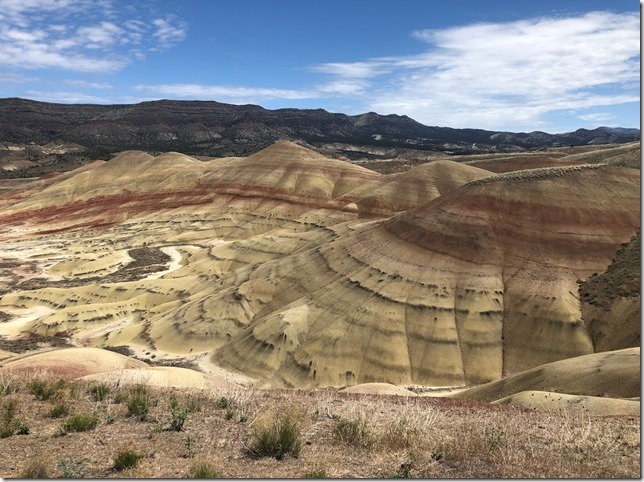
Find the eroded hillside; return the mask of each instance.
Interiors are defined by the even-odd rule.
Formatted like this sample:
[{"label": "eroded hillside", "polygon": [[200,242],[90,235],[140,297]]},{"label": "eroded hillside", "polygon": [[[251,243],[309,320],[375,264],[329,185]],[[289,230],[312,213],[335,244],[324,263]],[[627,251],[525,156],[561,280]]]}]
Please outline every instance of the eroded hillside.
[{"label": "eroded hillside", "polygon": [[127,347],[136,357],[158,361],[191,363],[205,371],[227,370],[259,385],[281,387],[321,387],[383,382],[399,385],[452,386],[485,383],[547,363],[595,352],[593,328],[585,321],[577,283],[606,270],[620,248],[640,227],[640,171],[631,167],[640,147],[633,144],[602,158],[593,150],[553,162],[518,156],[508,161],[521,169],[499,169],[500,160],[466,164],[449,160],[432,161],[403,173],[386,175],[324,156],[289,142],[281,142],[250,156],[201,161],[176,152],[153,156],[136,150],[59,175],[8,188],[0,201],[0,310],[4,314],[0,334],[6,340],[55,335],[78,345],[96,347]]}]

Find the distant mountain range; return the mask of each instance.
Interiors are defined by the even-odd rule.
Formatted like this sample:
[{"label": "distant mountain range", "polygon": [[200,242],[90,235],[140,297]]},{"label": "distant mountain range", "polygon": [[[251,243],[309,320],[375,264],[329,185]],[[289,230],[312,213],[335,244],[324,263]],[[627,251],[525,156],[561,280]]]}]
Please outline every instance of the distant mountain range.
[{"label": "distant mountain range", "polygon": [[280,139],[299,141],[335,157],[343,157],[353,160],[398,156],[401,152],[414,151],[456,153],[515,151],[548,147],[632,142],[640,139],[640,129],[598,127],[592,130],[580,129],[570,133],[552,134],[538,131],[527,133],[498,132],[479,129],[459,129],[423,125],[406,116],[377,114],[372,112],[354,116],[317,110],[287,109],[269,110],[256,105],[234,105],[210,101],[185,101],[163,100],[124,105],[56,104],[18,98],[0,99],[0,142],[23,144],[28,143],[45,144],[53,142],[75,143],[88,148],[89,157],[97,158],[109,153],[130,149],[154,151],[177,151],[189,154],[220,157],[250,155]]}]

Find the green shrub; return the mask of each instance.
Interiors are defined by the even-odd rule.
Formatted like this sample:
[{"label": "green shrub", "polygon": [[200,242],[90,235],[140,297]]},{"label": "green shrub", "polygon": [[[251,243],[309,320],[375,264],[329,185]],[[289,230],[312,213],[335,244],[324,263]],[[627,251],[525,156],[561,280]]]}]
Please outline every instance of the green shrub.
[{"label": "green shrub", "polygon": [[83,461],[78,459],[66,458],[61,458],[58,463],[58,467],[62,474],[62,478],[83,478],[85,469],[87,464]]},{"label": "green shrub", "polygon": [[61,401],[52,407],[48,414],[49,417],[54,418],[60,418],[69,415],[70,411],[70,404],[65,401]]},{"label": "green shrub", "polygon": [[16,417],[18,410],[18,403],[16,399],[10,398],[3,402],[0,417],[0,438],[6,438],[12,436],[19,428],[21,424],[20,420]]},{"label": "green shrub", "polygon": [[318,470],[313,470],[305,473],[302,478],[310,478],[314,479],[323,478],[328,478],[326,471],[323,469],[316,469]]},{"label": "green shrub", "polygon": [[412,471],[412,465],[409,463],[403,463],[398,470],[393,476],[392,478],[413,478]]},{"label": "green shrub", "polygon": [[207,462],[198,462],[191,466],[188,472],[189,478],[204,479],[208,479],[221,478],[222,475],[218,468],[215,464]]},{"label": "green shrub", "polygon": [[98,402],[104,400],[107,395],[110,391],[109,386],[103,383],[96,385],[92,386],[88,391],[94,401]]},{"label": "green shrub", "polygon": [[54,396],[58,391],[64,387],[64,381],[60,380],[54,383],[48,382],[41,380],[35,380],[31,381],[28,386],[28,390],[30,394],[34,395],[35,399],[43,401],[48,400]]},{"label": "green shrub", "polygon": [[132,416],[136,416],[143,420],[145,419],[151,407],[155,401],[149,391],[148,387],[142,384],[138,384],[131,388],[127,397],[126,402],[129,414]]},{"label": "green shrub", "polygon": [[123,450],[118,453],[114,460],[113,469],[120,471],[137,466],[140,461],[144,456],[138,453],[131,450]]},{"label": "green shrub", "polygon": [[278,414],[268,423],[255,429],[252,433],[252,443],[250,449],[251,453],[257,457],[273,457],[280,461],[286,455],[290,454],[294,457],[298,457],[301,447],[301,432],[300,423],[294,415],[290,414]]},{"label": "green shrub", "polygon": [[177,400],[174,394],[170,396],[170,408],[171,412],[170,421],[170,430],[177,431],[182,431],[185,423],[187,419],[191,409],[187,406],[181,406]]},{"label": "green shrub", "polygon": [[224,409],[231,408],[232,406],[232,401],[227,398],[228,397],[223,396],[218,399],[216,403],[216,407],[219,409]]},{"label": "green shrub", "polygon": [[91,430],[95,428],[98,423],[98,417],[93,414],[78,414],[70,417],[64,422],[62,428],[64,432],[82,432]]},{"label": "green shrub", "polygon": [[501,429],[497,427],[491,427],[489,426],[485,428],[484,432],[486,440],[490,449],[492,449],[504,446],[505,444],[506,433]]}]

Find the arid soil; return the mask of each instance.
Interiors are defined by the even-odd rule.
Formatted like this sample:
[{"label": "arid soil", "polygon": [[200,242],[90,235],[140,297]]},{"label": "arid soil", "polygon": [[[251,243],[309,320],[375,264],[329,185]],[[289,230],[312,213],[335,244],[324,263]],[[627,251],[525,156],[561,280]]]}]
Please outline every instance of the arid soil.
[{"label": "arid soil", "polygon": [[[18,382],[4,378],[0,406],[4,421],[11,406],[18,423],[17,433],[0,439],[0,477],[11,478],[37,473],[51,477],[72,476],[107,478],[180,478],[194,475],[194,468],[205,463],[221,477],[268,478],[336,477],[511,478],[640,478],[640,417],[593,417],[583,411],[532,411],[520,408],[444,398],[350,394],[335,390],[265,390],[243,389],[178,390],[142,388],[149,411],[143,416],[133,416],[128,408],[133,389],[106,384],[104,399],[96,402],[96,383],[45,381],[40,386],[38,378]],[[300,445],[295,454],[287,451],[281,459],[257,456],[257,435],[278,417],[292,421],[294,437]],[[71,416],[81,414],[96,415],[97,425],[84,433],[62,428]],[[137,466],[123,470],[115,470],[115,458],[126,449],[143,456]],[[69,413],[54,417],[63,405]],[[176,399],[174,416],[170,403],[173,395]]]}]

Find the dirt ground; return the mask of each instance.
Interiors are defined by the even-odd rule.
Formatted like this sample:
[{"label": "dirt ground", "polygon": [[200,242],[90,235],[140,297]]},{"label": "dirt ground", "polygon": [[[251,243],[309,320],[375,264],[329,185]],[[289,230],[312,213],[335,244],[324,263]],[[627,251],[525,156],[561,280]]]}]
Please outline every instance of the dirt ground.
[{"label": "dirt ground", "polygon": [[[155,389],[139,385],[149,411],[143,416],[133,415],[129,407],[135,392],[131,387],[104,385],[104,399],[96,401],[96,383],[4,379],[0,385],[0,424],[14,423],[12,434],[0,439],[0,478],[32,476],[106,478],[188,478],[199,464],[206,464],[223,478],[297,478],[308,477],[365,478],[420,477],[425,478],[543,478],[640,478],[640,419],[631,417],[593,417],[584,412],[539,412],[518,408],[444,398],[351,394],[333,390],[286,390],[228,389],[199,390]],[[258,456],[257,443],[262,429],[273,427],[276,420],[293,428],[294,437],[300,444],[299,451],[286,452],[282,459]],[[96,426],[87,431],[75,432],[65,425],[70,416],[85,414],[96,416]],[[126,449],[142,456],[137,466],[123,470],[115,470],[115,458]]]}]

